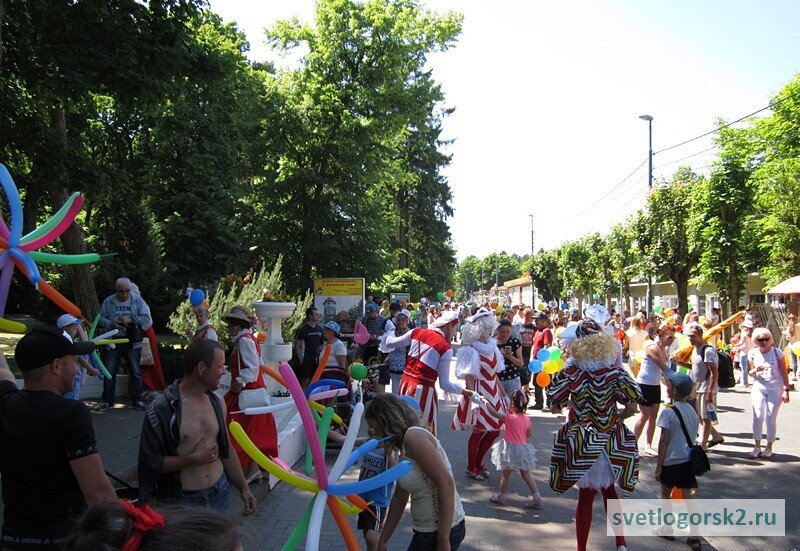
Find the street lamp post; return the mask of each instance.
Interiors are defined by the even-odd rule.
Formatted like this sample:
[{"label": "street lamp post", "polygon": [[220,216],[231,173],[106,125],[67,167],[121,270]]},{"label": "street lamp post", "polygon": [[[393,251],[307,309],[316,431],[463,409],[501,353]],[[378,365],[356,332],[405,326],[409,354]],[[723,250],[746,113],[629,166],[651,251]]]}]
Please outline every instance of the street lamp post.
[{"label": "street lamp post", "polygon": [[[652,125],[653,117],[646,114],[639,117],[639,118],[648,122],[649,138],[648,172],[648,188],[652,190],[653,170],[653,159],[652,136]],[[648,315],[652,312],[653,304],[652,275],[648,266],[647,273],[647,288],[646,307]]]},{"label": "street lamp post", "polygon": [[531,300],[532,306],[536,301],[536,291],[535,286],[533,282],[533,268],[534,246],[534,218],[533,214],[528,214],[531,224],[531,270],[530,274],[531,278],[532,294]]}]

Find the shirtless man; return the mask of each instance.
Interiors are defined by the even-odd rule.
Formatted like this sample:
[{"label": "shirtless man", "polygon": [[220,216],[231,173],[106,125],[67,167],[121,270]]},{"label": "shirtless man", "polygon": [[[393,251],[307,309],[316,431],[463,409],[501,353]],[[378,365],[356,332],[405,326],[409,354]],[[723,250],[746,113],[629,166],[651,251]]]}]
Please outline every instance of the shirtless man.
[{"label": "shirtless man", "polygon": [[165,393],[154,401],[148,408],[142,428],[139,455],[139,497],[142,502],[147,502],[154,498],[162,502],[167,501],[179,502],[185,505],[224,510],[228,509],[228,480],[239,489],[244,506],[244,514],[250,514],[255,510],[256,499],[247,485],[237,456],[231,453],[225,422],[225,404],[214,393],[225,370],[225,357],[223,347],[216,341],[205,339],[191,343],[184,356],[184,378],[166,389]]}]

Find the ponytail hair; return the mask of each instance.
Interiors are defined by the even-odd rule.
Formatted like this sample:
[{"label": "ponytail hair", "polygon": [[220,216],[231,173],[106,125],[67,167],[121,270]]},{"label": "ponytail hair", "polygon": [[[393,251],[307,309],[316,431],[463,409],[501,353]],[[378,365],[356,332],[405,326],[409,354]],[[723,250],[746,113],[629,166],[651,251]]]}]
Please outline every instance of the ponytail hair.
[{"label": "ponytail hair", "polygon": [[[213,510],[178,506],[158,506],[158,512],[164,516],[165,524],[164,529],[150,529],[141,534],[141,539],[137,549],[141,551],[171,551],[177,549],[191,549],[195,551],[234,551],[239,547],[240,539],[238,532],[232,521],[223,515]],[[68,551],[121,551],[134,533],[134,519],[120,502],[103,502],[90,507],[77,522],[75,529],[65,542],[64,549]]]}]

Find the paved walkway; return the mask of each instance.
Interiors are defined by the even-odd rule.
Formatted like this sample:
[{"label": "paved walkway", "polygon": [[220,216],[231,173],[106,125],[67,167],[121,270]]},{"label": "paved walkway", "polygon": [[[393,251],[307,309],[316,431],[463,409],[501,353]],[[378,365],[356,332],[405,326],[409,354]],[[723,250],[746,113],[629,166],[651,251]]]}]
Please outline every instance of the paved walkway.
[{"label": "paved walkway", "polygon": [[[481,482],[465,478],[467,435],[448,429],[455,405],[442,402],[439,422],[442,429],[440,439],[452,462],[456,481],[467,515],[467,535],[462,550],[501,550],[540,547],[546,549],[575,549],[574,513],[578,490],[572,489],[561,496],[553,493],[547,484],[552,435],[563,422],[565,417],[531,411],[534,429],[533,444],[538,449],[535,476],[544,499],[544,510],[534,511],[523,508],[525,485],[518,476],[512,477],[509,503],[502,507],[491,504],[487,499],[496,489],[498,477]],[[729,551],[763,549],[800,550],[800,439],[796,436],[800,422],[800,393],[792,393],[793,402],[783,406],[778,421],[778,438],[775,456],[770,460],[746,458],[752,447],[751,419],[748,390],[732,389],[722,393],[719,428],[727,441],[711,453],[712,471],[700,479],[700,498],[786,498],[787,536],[782,538],[729,537],[708,538],[703,545],[704,550],[718,549]],[[280,549],[309,502],[309,495],[280,483],[271,493],[262,485],[253,487],[260,503],[254,517],[236,517],[242,526],[245,550]],[[109,471],[127,478],[134,476],[142,413],[126,408],[92,414],[104,462]],[[602,501],[596,497],[589,549],[614,549],[614,540],[606,536]],[[658,496],[658,485],[653,476],[654,459],[642,458],[639,483],[632,497],[647,498]],[[630,550],[688,550],[684,542],[670,542],[654,537],[628,538]],[[320,541],[320,550],[343,550],[343,543],[333,520],[326,513]],[[406,514],[391,542],[390,549],[401,550],[407,547],[411,536],[410,515]],[[328,453],[329,465],[335,460],[335,453]],[[358,469],[352,468],[349,477],[355,478]],[[240,504],[234,495],[233,503]]]}]

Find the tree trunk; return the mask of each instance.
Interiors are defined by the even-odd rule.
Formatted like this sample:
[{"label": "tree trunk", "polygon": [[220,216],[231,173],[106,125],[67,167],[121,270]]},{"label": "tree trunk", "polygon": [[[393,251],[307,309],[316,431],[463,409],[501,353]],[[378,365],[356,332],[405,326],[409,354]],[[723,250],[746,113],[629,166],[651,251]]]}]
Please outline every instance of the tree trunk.
[{"label": "tree trunk", "polygon": [[610,312],[612,308],[612,293],[610,289],[609,288],[606,292],[605,302],[605,306],[608,311]]},{"label": "tree trunk", "polygon": [[[69,266],[69,272],[72,280],[74,293],[74,302],[87,319],[92,319],[99,311],[100,307],[91,271],[87,264]],[[76,224],[72,222],[60,238],[66,254],[86,254],[86,248],[82,229]],[[61,107],[54,107],[51,111],[51,120],[53,128],[63,148],[66,149],[67,140],[65,114]],[[55,206],[59,207],[67,201],[69,194],[59,183],[54,183],[51,195]]]},{"label": "tree trunk", "polygon": [[686,309],[688,304],[688,278],[678,277],[673,280],[677,290],[678,302],[679,308]]},{"label": "tree trunk", "polygon": [[624,315],[625,311],[632,311],[631,301],[630,282],[626,280],[623,285],[624,295],[624,305],[621,314]]}]

